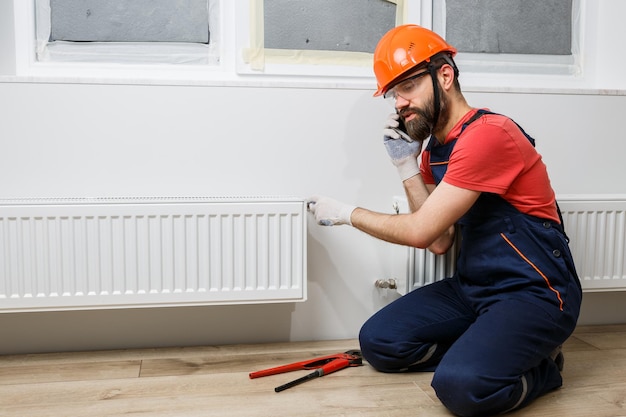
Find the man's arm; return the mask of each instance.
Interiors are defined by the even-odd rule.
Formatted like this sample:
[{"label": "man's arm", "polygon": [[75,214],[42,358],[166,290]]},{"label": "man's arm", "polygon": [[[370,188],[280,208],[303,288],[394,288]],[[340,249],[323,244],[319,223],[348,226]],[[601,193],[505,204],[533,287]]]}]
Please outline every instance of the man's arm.
[{"label": "man's arm", "polygon": [[[454,224],[463,214],[467,212],[479,197],[480,192],[465,189],[453,186],[442,181],[422,203],[417,210],[409,214],[392,215],[374,212],[363,208],[357,208],[352,211],[350,218],[351,224],[358,229],[374,237],[393,243],[420,248],[441,248],[451,244]],[[411,195],[410,199],[414,199],[410,204],[419,203],[422,188],[416,193],[409,191]],[[420,178],[411,178],[411,183],[404,185],[412,191],[414,186],[420,187],[413,182],[418,180],[423,188],[426,189]]]},{"label": "man's arm", "polygon": [[318,224],[327,226],[349,224],[373,236],[391,242],[421,248],[427,248],[438,254],[445,253],[454,241],[454,224],[476,201],[480,193],[451,186],[443,182],[436,187],[432,185],[425,185],[421,177],[417,159],[422,149],[422,141],[418,140],[409,141],[403,140],[396,130],[399,125],[397,112],[389,116],[384,130],[383,141],[391,161],[396,167],[403,183],[412,214],[392,215],[378,213],[348,205],[324,196],[313,196],[307,202],[307,209],[313,213]]},{"label": "man's arm", "polygon": [[[435,184],[424,184],[424,182],[421,175],[416,175],[402,182],[409,205],[409,209],[411,213],[417,212],[422,205],[435,188]],[[448,251],[454,242],[454,225],[452,225],[438,238],[428,247],[428,250],[438,255],[445,253]]]},{"label": "man's arm", "polygon": [[[422,179],[422,175],[416,175],[404,181],[403,182],[404,187],[407,198],[410,211],[412,213],[418,210],[434,190],[436,186],[433,184],[425,184]],[[453,225],[443,232],[441,236],[434,241],[428,248],[432,252],[436,254],[445,254],[454,242],[455,236],[455,226]]]}]

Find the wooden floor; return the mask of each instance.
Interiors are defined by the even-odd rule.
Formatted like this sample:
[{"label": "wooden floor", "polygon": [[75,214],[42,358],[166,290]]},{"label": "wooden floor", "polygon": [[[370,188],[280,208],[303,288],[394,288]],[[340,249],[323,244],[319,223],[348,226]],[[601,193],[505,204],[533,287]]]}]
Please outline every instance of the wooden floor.
[{"label": "wooden floor", "polygon": [[[359,348],[356,340],[323,342],[130,350],[56,354],[0,356],[0,416],[30,417],[189,416],[293,417],[344,416],[374,417],[417,416],[451,416],[437,399],[430,385],[432,373],[390,374],[377,373],[368,365],[345,369],[278,393],[273,392],[276,387],[310,372],[301,371],[249,380],[249,372],[320,356]],[[509,414],[513,416],[592,417],[626,416],[626,325],[579,327],[564,347],[565,357],[564,386],[538,400],[525,409]]]}]

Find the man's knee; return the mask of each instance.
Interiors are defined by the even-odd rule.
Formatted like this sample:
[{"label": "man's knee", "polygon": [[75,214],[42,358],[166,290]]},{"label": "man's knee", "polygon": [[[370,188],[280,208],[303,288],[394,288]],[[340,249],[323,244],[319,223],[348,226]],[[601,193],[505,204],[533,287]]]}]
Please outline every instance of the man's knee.
[{"label": "man's knee", "polygon": [[377,332],[371,330],[367,323],[360,329],[359,338],[360,348],[364,359],[373,367],[377,370],[383,372],[400,372],[402,367],[399,363],[399,359],[393,348],[393,343],[379,338]]},{"label": "man's knee", "polygon": [[441,402],[452,412],[456,415],[461,416],[471,416],[478,415],[475,411],[478,404],[473,394],[474,389],[476,382],[472,376],[468,375],[463,375],[462,372],[449,372],[444,368],[439,368],[435,373],[431,384]]},{"label": "man's knee", "polygon": [[397,341],[390,335],[380,331],[380,329],[372,329],[366,323],[362,328],[359,335],[359,339],[362,353],[365,360],[373,367],[379,371],[384,372],[401,372],[423,370],[433,370],[428,368],[432,366],[433,356],[437,348],[437,344],[430,344],[414,342],[408,342],[405,337]]},{"label": "man's knee", "polygon": [[517,407],[527,392],[521,392],[511,395],[516,389],[512,386],[496,385],[487,378],[483,378],[471,369],[463,369],[440,366],[435,373],[431,384],[441,402],[454,414],[463,417],[481,416],[501,414]]}]

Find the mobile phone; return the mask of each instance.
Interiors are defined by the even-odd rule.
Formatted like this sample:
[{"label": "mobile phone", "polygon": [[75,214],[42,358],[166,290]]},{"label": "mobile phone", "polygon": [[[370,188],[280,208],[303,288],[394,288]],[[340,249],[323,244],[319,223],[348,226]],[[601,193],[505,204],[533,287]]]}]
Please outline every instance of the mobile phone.
[{"label": "mobile phone", "polygon": [[403,119],[400,115],[398,118],[399,127],[393,129],[400,135],[402,139],[408,142],[413,142],[413,139],[408,135],[405,124]]}]

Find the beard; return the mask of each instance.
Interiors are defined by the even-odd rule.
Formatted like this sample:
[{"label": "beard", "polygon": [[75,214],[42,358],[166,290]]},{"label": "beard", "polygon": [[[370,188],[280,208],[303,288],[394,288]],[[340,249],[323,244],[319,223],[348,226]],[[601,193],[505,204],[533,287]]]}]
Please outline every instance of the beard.
[{"label": "beard", "polygon": [[415,140],[422,141],[426,140],[432,132],[434,119],[434,107],[431,101],[431,103],[422,109],[415,107],[410,107],[402,111],[402,116],[413,113],[416,117],[409,121],[405,121],[405,125],[409,136]]},{"label": "beard", "polygon": [[400,113],[403,119],[408,115],[412,113],[416,115],[413,119],[405,123],[408,135],[415,140],[423,141],[429,138],[437,126],[445,126],[449,120],[450,116],[450,110],[447,97],[442,92],[439,87],[440,109],[439,117],[437,121],[434,120],[435,116],[434,99],[431,100],[424,108],[410,107],[403,109]]}]

